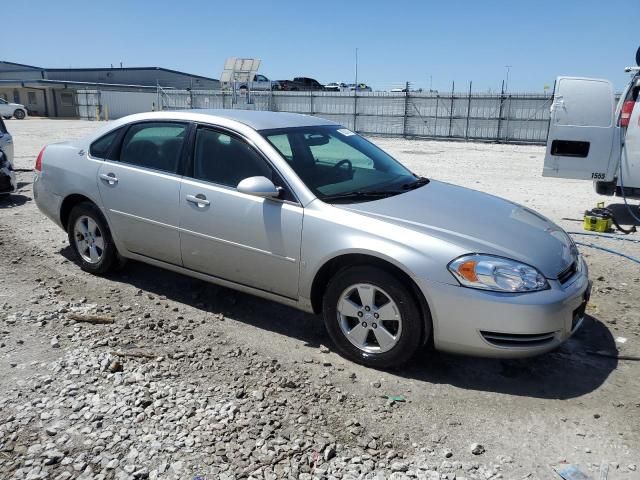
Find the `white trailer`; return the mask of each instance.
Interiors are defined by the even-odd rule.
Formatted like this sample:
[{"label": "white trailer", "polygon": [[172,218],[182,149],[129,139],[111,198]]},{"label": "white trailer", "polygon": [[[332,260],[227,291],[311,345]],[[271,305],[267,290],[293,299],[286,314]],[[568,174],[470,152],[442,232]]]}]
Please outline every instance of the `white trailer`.
[{"label": "white trailer", "polygon": [[[559,77],[556,82],[543,172],[543,176],[552,177],[592,180],[597,193],[610,196],[615,195],[631,199],[640,199],[640,90],[640,66],[627,68],[634,75],[616,104],[613,83],[600,79],[569,77]],[[640,65],[640,48],[635,58]],[[640,213],[637,208],[632,213],[638,218]]]}]

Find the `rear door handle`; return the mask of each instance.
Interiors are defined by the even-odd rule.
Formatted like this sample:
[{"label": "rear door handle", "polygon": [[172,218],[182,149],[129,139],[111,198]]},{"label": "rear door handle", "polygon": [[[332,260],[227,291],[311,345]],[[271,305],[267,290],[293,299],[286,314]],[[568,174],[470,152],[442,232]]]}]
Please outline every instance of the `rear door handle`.
[{"label": "rear door handle", "polygon": [[99,178],[107,182],[111,185],[114,185],[118,183],[118,178],[112,173],[108,173],[110,174],[99,174]]},{"label": "rear door handle", "polygon": [[203,194],[200,194],[196,195],[186,195],[186,199],[187,201],[195,204],[199,207],[202,207],[210,205],[210,203]]}]

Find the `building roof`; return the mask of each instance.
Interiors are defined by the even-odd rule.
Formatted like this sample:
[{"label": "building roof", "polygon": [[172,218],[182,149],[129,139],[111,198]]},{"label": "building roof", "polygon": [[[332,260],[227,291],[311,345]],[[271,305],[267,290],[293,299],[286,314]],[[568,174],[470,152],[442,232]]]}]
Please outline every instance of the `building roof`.
[{"label": "building roof", "polygon": [[48,68],[42,69],[48,72],[90,72],[113,71],[160,71],[178,74],[210,81],[217,81],[217,79],[189,73],[176,70],[159,67],[112,67],[114,68],[107,67],[103,68]]},{"label": "building roof", "polygon": [[217,79],[189,73],[177,70],[160,67],[151,66],[149,67],[121,67],[75,68],[47,68],[28,65],[5,61],[0,61],[0,72],[36,70],[47,72],[54,72],[58,73],[69,72],[86,72],[119,71],[159,71],[177,74],[210,81],[217,81]]},{"label": "building roof", "polygon": [[29,65],[12,62],[4,61],[0,61],[0,71],[13,71],[36,70],[42,70],[42,68],[40,67]]},{"label": "building roof", "polygon": [[[57,80],[37,79],[31,80],[9,79],[0,79],[0,86],[19,87],[33,88],[40,86],[45,86],[65,88],[71,87],[91,90],[97,87],[108,89],[115,89],[122,88],[148,90],[157,91],[157,86],[130,84],[122,84],[95,82],[68,81],[64,80]],[[172,87],[165,87],[166,90],[172,90]]]}]

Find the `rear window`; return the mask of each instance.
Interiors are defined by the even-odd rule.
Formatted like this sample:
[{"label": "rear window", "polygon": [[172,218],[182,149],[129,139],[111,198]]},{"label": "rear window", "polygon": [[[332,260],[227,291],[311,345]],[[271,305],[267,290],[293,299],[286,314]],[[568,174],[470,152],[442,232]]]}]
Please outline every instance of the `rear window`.
[{"label": "rear window", "polygon": [[90,155],[95,158],[105,159],[109,158],[109,154],[112,146],[120,133],[120,129],[117,129],[103,136],[91,144],[90,149]]},{"label": "rear window", "polygon": [[169,122],[147,122],[139,124],[133,124],[123,138],[119,161],[141,167],[154,169],[172,173],[176,172],[188,124]]}]

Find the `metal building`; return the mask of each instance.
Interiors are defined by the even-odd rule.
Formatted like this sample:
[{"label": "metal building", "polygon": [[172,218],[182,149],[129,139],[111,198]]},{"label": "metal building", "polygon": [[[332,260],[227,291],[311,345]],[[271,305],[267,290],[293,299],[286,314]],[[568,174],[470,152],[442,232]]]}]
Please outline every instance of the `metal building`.
[{"label": "metal building", "polygon": [[93,68],[46,68],[4,61],[0,61],[0,96],[8,101],[25,105],[31,115],[54,117],[77,117],[79,113],[75,94],[78,89],[97,88],[104,90],[116,89],[120,91],[155,91],[158,86],[164,89],[178,89],[215,90],[220,88],[220,82],[215,79],[159,67]]}]

